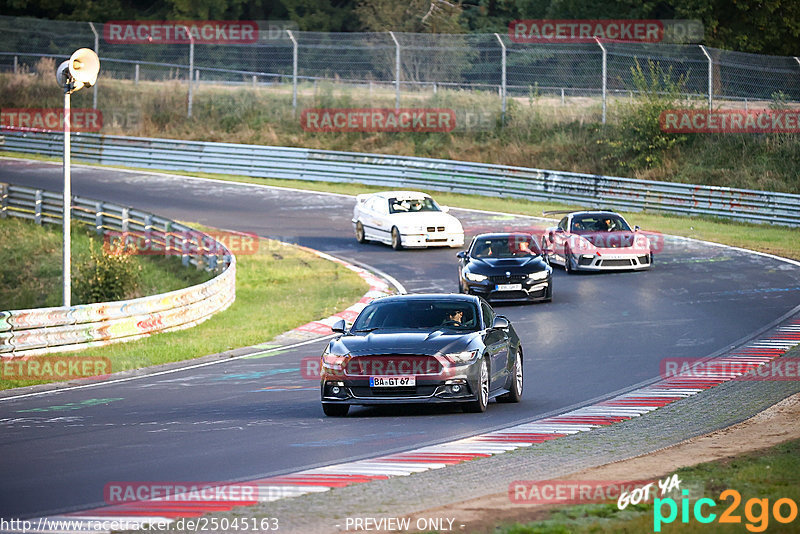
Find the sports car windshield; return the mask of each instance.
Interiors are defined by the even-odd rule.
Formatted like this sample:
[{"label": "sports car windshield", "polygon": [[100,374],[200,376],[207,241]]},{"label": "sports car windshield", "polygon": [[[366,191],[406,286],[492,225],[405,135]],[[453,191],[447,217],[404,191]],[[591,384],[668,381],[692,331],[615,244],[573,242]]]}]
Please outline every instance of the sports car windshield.
[{"label": "sports car windshield", "polygon": [[534,256],[541,253],[538,246],[531,236],[525,235],[510,235],[501,237],[481,238],[477,239],[470,254],[471,257],[482,259],[485,258],[513,258]]},{"label": "sports car windshield", "polygon": [[461,331],[475,331],[480,329],[477,306],[472,303],[460,301],[426,300],[396,301],[374,302],[366,307],[357,318],[351,330],[353,332],[368,332],[380,329],[403,330],[422,330],[433,331],[441,329],[453,329]]},{"label": "sports car windshield", "polygon": [[603,232],[626,231],[632,231],[627,223],[619,216],[604,214],[606,215],[596,215],[577,217],[573,217],[571,231],[579,233],[584,232]]},{"label": "sports car windshield", "polygon": [[389,203],[390,213],[430,212],[437,212],[441,210],[431,197],[426,197],[424,198],[415,198],[411,199],[405,198],[390,198]]}]

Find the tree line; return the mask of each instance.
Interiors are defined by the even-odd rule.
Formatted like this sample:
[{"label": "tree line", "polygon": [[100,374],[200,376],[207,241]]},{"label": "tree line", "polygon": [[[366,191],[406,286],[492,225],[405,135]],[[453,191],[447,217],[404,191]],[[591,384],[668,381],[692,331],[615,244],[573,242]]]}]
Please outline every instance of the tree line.
[{"label": "tree line", "polygon": [[157,0],[0,0],[0,13],[10,16],[23,16],[60,20],[106,22],[112,20],[273,20],[292,21],[303,31],[335,32],[384,31],[435,33],[506,32],[510,21],[520,19],[693,19],[702,21],[705,28],[704,44],[714,47],[752,53],[791,56],[800,56],[800,3],[796,0],[670,0],[596,0],[589,2],[582,0]]}]

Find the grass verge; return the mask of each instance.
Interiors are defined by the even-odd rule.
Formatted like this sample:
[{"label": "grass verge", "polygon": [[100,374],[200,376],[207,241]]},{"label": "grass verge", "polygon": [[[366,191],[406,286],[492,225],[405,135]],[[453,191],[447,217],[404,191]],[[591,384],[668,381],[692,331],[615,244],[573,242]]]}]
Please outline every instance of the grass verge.
[{"label": "grass verge", "polygon": [[[69,355],[110,358],[113,372],[184,360],[268,341],[277,335],[307,322],[327,316],[357,301],[367,290],[367,284],[353,272],[340,265],[320,258],[313,254],[279,242],[261,239],[256,254],[237,256],[237,299],[231,307],[190,329],[159,334],[140,340],[84,350]],[[0,379],[0,389],[31,385],[42,382]]]},{"label": "grass verge", "polygon": [[[624,510],[619,510],[616,502],[579,505],[558,508],[545,513],[546,517],[531,523],[498,526],[493,532],[500,534],[628,533],[657,532],[673,532],[705,534],[712,532],[732,533],[751,532],[798,532],[797,504],[800,500],[800,489],[795,478],[800,470],[800,440],[787,442],[769,449],[677,470],[682,488],[703,488],[703,494],[689,492],[686,521],[683,523],[682,498],[675,497],[677,515],[671,523],[662,523],[656,531],[655,510],[653,502],[629,506]],[[790,499],[794,504],[794,519],[787,524],[779,523],[774,512],[774,505],[780,499]],[[715,520],[707,524],[699,522],[694,514],[695,504],[700,497],[713,500],[717,506],[704,505],[701,510],[703,515],[716,514]],[[741,496],[741,502],[735,504],[733,496],[720,496],[727,489],[735,490]],[[719,520],[725,510],[731,511],[731,518],[739,523],[725,524]],[[780,508],[781,517],[789,517],[792,511],[785,500]],[[669,505],[662,505],[661,512],[665,518],[669,515]]]}]

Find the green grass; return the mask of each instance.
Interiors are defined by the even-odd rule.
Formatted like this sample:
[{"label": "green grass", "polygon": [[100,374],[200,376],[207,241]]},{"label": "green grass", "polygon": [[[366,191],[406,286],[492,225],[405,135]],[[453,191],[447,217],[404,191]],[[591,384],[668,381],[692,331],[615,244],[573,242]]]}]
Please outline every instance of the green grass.
[{"label": "green grass", "polygon": [[[676,470],[683,489],[689,488],[689,520],[686,525],[681,523],[681,499],[676,497],[678,515],[672,524],[663,524],[660,532],[669,533],[674,532],[703,534],[721,532],[726,533],[757,532],[762,526],[766,526],[766,532],[798,532],[799,518],[788,524],[780,524],[772,514],[773,505],[779,499],[786,498],[800,504],[800,487],[797,483],[797,474],[800,470],[800,441],[790,441],[772,448],[719,461]],[[652,498],[650,503],[631,506],[619,511],[616,502],[579,505],[559,508],[551,511],[548,518],[527,524],[502,525],[493,530],[496,534],[631,533],[654,532],[654,508]],[[741,502],[732,514],[741,517],[741,524],[719,524],[720,515],[733,504],[732,498],[722,499],[719,494],[728,489],[739,491]],[[716,521],[705,525],[695,520],[691,510],[699,497],[710,498],[718,504],[713,509],[703,506],[703,514],[717,513]],[[749,499],[769,499],[769,517],[765,520],[758,505],[751,505],[752,518],[745,516]],[[789,507],[785,504],[782,508],[782,515],[789,515]],[[665,516],[669,513],[668,506],[663,506],[662,511]],[[701,496],[699,488],[704,488]]]},{"label": "green grass", "polygon": [[[0,310],[8,310],[60,306],[62,302],[62,232],[60,225],[47,225],[39,226],[30,221],[14,218],[0,219]],[[139,273],[139,288],[126,293],[125,298],[134,298],[166,292],[201,283],[211,278],[205,271],[184,268],[178,257],[132,256],[133,265]],[[80,266],[89,260],[92,243],[96,251],[102,247],[102,239],[82,226],[76,225],[71,227],[71,264],[73,276],[77,274]],[[73,292],[72,304],[87,304],[81,301]]]},{"label": "green grass", "polygon": [[[350,305],[366,292],[367,284],[353,272],[339,264],[324,260],[311,253],[274,241],[261,239],[256,255],[237,255],[237,297],[231,307],[197,326],[185,330],[159,334],[128,343],[119,343],[67,354],[78,356],[109,357],[114,372],[185,360],[232,349],[267,342],[279,334],[313,320],[325,317]],[[0,380],[0,389],[31,385],[40,382],[12,380]]]}]

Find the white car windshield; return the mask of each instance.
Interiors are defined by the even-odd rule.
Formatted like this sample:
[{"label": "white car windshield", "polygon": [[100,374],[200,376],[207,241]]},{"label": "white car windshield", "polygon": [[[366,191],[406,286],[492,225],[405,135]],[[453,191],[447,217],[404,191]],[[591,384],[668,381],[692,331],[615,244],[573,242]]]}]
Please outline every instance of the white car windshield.
[{"label": "white car windshield", "polygon": [[390,213],[401,213],[442,211],[432,198],[428,197],[424,198],[390,198],[389,203]]},{"label": "white car windshield", "polygon": [[577,217],[573,217],[571,231],[579,233],[584,232],[602,232],[629,231],[631,230],[627,223],[620,216],[606,214],[596,215]]}]

